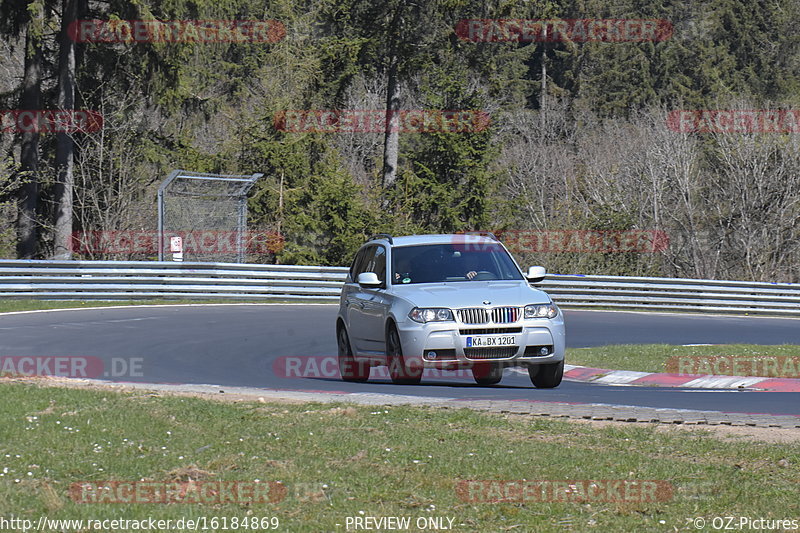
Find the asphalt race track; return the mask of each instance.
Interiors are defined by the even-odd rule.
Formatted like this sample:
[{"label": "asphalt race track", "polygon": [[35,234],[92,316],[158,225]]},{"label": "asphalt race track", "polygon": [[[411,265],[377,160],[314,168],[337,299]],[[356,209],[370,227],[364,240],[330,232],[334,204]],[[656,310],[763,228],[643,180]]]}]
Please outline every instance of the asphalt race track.
[{"label": "asphalt race track", "polygon": [[[533,389],[527,376],[507,372],[500,386],[480,387],[470,379],[453,377],[425,380],[419,386],[395,386],[386,379],[375,379],[365,384],[354,384],[327,377],[284,377],[274,371],[275,360],[281,357],[336,356],[334,328],[336,305],[280,305],[161,306],[87,309],[0,315],[0,356],[69,356],[98,357],[108,364],[112,358],[140,358],[141,375],[120,377],[119,381],[208,384],[291,390],[380,393],[471,399],[526,400],[612,404],[645,407],[706,410],[745,413],[800,415],[800,393],[771,393],[752,391],[708,391],[563,382],[556,390]],[[568,347],[584,347],[614,344],[668,343],[673,344],[717,343],[800,344],[800,319],[583,311],[566,311]]]}]

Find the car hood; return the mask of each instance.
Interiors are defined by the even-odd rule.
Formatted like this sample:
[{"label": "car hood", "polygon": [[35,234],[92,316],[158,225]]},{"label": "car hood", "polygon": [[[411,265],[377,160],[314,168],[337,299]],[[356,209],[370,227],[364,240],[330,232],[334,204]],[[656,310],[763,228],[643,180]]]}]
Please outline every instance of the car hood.
[{"label": "car hood", "polygon": [[[464,282],[454,282],[401,285],[393,285],[393,291],[399,296],[407,300],[413,305],[419,307],[443,307],[454,308],[495,306],[522,306],[530,304],[543,304],[551,302],[549,296],[543,291],[530,287],[527,282],[517,281],[466,281]],[[484,300],[491,303],[484,305]]]}]

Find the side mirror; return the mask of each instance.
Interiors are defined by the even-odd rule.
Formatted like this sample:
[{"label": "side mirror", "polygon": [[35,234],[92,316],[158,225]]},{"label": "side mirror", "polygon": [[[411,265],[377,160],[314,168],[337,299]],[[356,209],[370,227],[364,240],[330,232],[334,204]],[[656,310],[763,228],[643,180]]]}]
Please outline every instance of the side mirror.
[{"label": "side mirror", "polygon": [[528,270],[526,277],[530,283],[537,283],[543,281],[546,276],[546,269],[541,266],[531,266]]},{"label": "side mirror", "polygon": [[378,287],[382,284],[378,277],[376,273],[372,272],[363,272],[358,275],[357,282],[360,286],[365,287]]}]

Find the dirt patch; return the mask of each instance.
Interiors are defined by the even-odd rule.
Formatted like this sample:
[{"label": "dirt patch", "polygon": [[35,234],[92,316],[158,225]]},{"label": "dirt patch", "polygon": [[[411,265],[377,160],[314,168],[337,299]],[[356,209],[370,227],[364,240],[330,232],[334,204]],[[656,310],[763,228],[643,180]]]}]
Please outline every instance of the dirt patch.
[{"label": "dirt patch", "polygon": [[716,436],[728,439],[746,439],[778,444],[800,443],[800,428],[769,428],[745,426],[730,426],[721,425],[717,426],[699,426],[698,429],[704,429],[710,432]]},{"label": "dirt patch", "polygon": [[[648,423],[648,425],[654,426],[658,432],[687,432],[691,433],[704,432],[711,432],[714,436],[729,439],[746,439],[777,444],[796,443],[800,442],[800,428],[772,428],[745,426],[713,425],[692,425],[660,424]],[[585,424],[595,428],[614,426],[628,426],[634,422],[614,421],[604,420],[598,421],[582,419],[568,419],[579,424]]]},{"label": "dirt patch", "polygon": [[216,474],[214,474],[208,471],[201,469],[195,465],[190,465],[175,469],[167,473],[167,479],[172,482],[183,482],[203,480]]}]

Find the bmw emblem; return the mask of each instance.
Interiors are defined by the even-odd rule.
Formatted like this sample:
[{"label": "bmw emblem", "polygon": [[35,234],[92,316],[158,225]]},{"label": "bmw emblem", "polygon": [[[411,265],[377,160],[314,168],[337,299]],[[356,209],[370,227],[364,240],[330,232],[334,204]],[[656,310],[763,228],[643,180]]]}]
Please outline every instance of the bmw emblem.
[{"label": "bmw emblem", "polygon": [[483,302],[484,305],[490,305],[491,303],[491,301],[485,300]]}]

